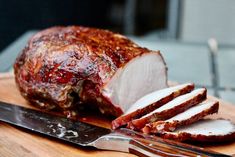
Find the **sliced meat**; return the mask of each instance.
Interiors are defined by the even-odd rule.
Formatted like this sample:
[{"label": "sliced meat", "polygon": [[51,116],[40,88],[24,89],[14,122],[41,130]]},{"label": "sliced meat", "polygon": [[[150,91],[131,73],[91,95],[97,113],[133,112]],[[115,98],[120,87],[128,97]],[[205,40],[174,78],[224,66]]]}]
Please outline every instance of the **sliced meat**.
[{"label": "sliced meat", "polygon": [[199,103],[206,99],[206,90],[205,88],[201,88],[195,90],[190,93],[180,96],[176,98],[159,108],[138,119],[133,120],[129,122],[128,123],[127,127],[134,130],[139,130],[149,123],[161,120],[165,120],[170,118],[178,114]]},{"label": "sliced meat", "polygon": [[113,121],[112,122],[112,128],[115,129],[121,126],[125,125],[130,121],[134,119],[138,118],[160,107],[170,101],[176,97],[187,93],[193,90],[194,88],[194,84],[190,83],[185,83],[187,84],[178,85],[173,87],[167,88],[150,93],[140,99],[132,105],[131,106],[126,112],[125,115],[119,117]]},{"label": "sliced meat", "polygon": [[208,119],[204,119],[190,125],[181,127],[176,130],[173,132],[163,132],[162,131],[161,136],[168,139],[172,139],[180,141],[194,141],[213,142],[220,141],[222,142],[227,141],[231,141],[235,139],[235,125],[231,122],[228,120],[219,119],[215,120]]},{"label": "sliced meat", "polygon": [[187,110],[167,120],[163,121],[159,121],[148,124],[146,124],[146,126],[141,130],[145,133],[157,133],[167,131],[173,131],[180,126],[183,126],[191,124],[197,121],[210,114],[217,113],[219,108],[219,102],[217,101],[205,101],[201,103],[195,106],[194,106]]},{"label": "sliced meat", "polygon": [[128,110],[130,106],[140,98],[149,93],[167,87],[167,72],[165,63],[159,51],[153,51],[139,46],[124,36],[105,30],[76,26],[70,26],[66,27],[55,27],[44,30],[34,35],[29,41],[25,48],[16,60],[14,65],[15,79],[22,95],[33,105],[46,109],[52,109],[56,108],[63,111],[75,111],[81,105],[91,105],[99,108],[102,113],[119,116]]}]

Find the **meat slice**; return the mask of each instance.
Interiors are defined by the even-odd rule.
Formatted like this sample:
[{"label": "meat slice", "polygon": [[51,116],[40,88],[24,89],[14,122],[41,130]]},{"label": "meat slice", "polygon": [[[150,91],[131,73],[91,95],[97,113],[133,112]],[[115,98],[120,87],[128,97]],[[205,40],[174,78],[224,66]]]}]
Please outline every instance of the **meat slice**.
[{"label": "meat slice", "polygon": [[145,133],[157,133],[167,131],[173,131],[180,126],[188,125],[193,123],[197,121],[210,114],[217,113],[219,108],[219,102],[217,101],[205,101],[193,107],[167,120],[163,121],[159,121],[148,124],[146,124],[146,126],[141,130]]},{"label": "meat slice", "polygon": [[98,107],[102,113],[118,116],[122,114],[135,102],[141,97],[151,92],[167,87],[167,74],[165,62],[159,51],[152,51],[146,48],[142,48],[122,35],[113,33],[109,31],[99,29],[76,26],[69,26],[67,27],[55,27],[47,29],[36,34],[31,38],[22,52],[18,57],[14,65],[15,79],[22,95],[32,104],[45,109],[52,109],[56,108],[63,111],[75,111],[80,106],[85,104]]},{"label": "meat slice", "polygon": [[215,142],[219,141],[223,142],[227,141],[231,141],[235,139],[235,125],[231,122],[229,120],[219,119],[214,120],[208,119],[204,119],[190,125],[184,126],[179,128],[173,132],[164,132],[160,133],[162,134],[161,136],[168,139],[172,139],[180,141],[196,141],[211,142]]},{"label": "meat slice", "polygon": [[129,122],[128,123],[127,127],[134,130],[139,130],[145,126],[146,124],[157,121],[164,120],[168,119],[178,114],[199,103],[206,99],[206,93],[207,93],[205,88],[200,88],[195,90],[190,93],[180,96],[176,98],[159,108],[138,119],[133,120]]},{"label": "meat slice", "polygon": [[121,126],[125,125],[132,120],[143,116],[144,115],[149,113],[165,104],[170,101],[176,97],[187,93],[193,90],[194,88],[194,84],[190,83],[184,83],[186,84],[179,85],[172,87],[167,88],[150,93],[140,99],[132,105],[131,106],[126,112],[124,115],[119,117],[113,121],[112,122],[112,128],[115,129]]}]

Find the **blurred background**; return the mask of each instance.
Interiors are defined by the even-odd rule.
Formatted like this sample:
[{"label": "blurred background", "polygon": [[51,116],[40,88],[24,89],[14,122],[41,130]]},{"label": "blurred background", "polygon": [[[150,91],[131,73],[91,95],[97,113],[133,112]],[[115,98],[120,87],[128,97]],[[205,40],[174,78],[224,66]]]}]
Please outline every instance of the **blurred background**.
[{"label": "blurred background", "polygon": [[209,88],[209,94],[216,96],[235,103],[235,72],[233,72],[235,68],[235,0],[101,0],[97,1],[91,0],[26,0],[22,1],[10,0],[0,0],[0,72],[5,72],[11,70],[15,58],[20,51],[25,45],[29,37],[39,30],[56,25],[80,25],[107,29],[124,34],[142,46],[157,50],[161,50],[169,69],[168,73],[169,79],[179,82],[195,82],[198,87],[203,86]]}]

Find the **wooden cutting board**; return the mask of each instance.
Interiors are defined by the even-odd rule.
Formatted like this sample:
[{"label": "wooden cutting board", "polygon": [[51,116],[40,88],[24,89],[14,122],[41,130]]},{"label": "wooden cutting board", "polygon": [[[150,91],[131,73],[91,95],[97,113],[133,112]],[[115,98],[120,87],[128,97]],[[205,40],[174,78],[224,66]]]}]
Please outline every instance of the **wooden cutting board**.
[{"label": "wooden cutting board", "polygon": [[[38,135],[12,126],[4,123],[0,122],[0,156],[15,157],[42,157],[79,157],[81,156],[88,157],[94,156],[99,157],[109,156],[107,157],[127,157],[136,156],[131,154],[111,151],[104,151],[70,145],[50,138],[43,137]],[[14,80],[13,75],[4,74],[0,74],[0,100],[6,102],[24,106],[27,107],[32,108],[24,99],[20,94],[16,87]],[[220,107],[219,114],[213,116],[214,118],[221,117],[232,120],[235,124],[235,105],[224,101],[220,100]],[[235,154],[235,142],[231,143],[223,144],[216,144],[208,146],[203,146],[218,152],[233,155],[231,154]],[[92,115],[88,115],[81,118],[81,120],[89,122],[99,126],[102,126],[108,128],[110,127],[110,120],[104,117]],[[210,99],[216,99],[211,97],[210,97]],[[223,127],[222,125],[217,127]]]}]

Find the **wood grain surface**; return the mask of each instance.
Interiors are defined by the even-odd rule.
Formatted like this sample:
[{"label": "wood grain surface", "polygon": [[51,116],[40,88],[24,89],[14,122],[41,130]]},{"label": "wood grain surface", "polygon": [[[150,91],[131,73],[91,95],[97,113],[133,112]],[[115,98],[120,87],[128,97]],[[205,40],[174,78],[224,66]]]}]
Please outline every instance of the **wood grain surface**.
[{"label": "wood grain surface", "polygon": [[[79,156],[89,157],[93,156],[100,157],[129,157],[136,156],[131,154],[111,151],[105,151],[88,148],[80,147],[61,142],[57,140],[51,138],[47,138],[10,125],[0,122],[0,156],[7,157],[45,157],[81,157]],[[31,108],[34,108],[28,104],[20,94],[16,87],[13,76],[12,74],[0,74],[0,100],[3,101]],[[211,117],[215,118],[219,118],[218,117],[232,120],[235,124],[235,105],[224,101],[220,100],[220,108],[218,114]],[[101,116],[91,115],[87,115],[80,118],[80,120],[100,126],[108,128],[110,127],[110,120],[106,118]],[[235,142],[231,143],[223,144],[216,144],[204,146],[215,151],[231,155],[235,153]],[[211,100],[216,98],[210,97]],[[222,125],[217,127],[223,127]]]}]

